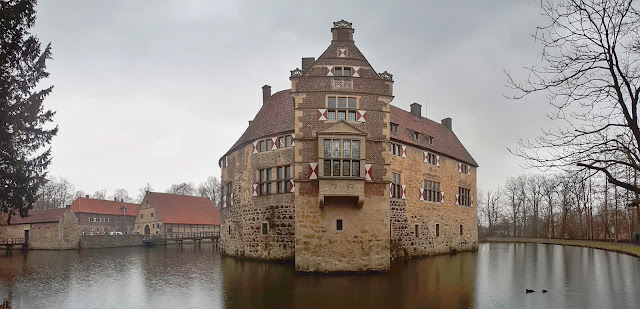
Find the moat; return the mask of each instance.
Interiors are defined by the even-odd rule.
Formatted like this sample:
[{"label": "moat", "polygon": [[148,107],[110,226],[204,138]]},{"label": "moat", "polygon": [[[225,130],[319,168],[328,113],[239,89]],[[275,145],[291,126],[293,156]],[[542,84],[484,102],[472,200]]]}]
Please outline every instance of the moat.
[{"label": "moat", "polygon": [[[10,256],[0,255],[0,300],[9,297],[14,308],[251,308],[263,307],[336,308],[615,308],[640,308],[640,296],[636,289],[640,284],[640,259],[622,254],[586,248],[530,244],[482,243],[476,252],[391,262],[391,272],[382,274],[317,276],[296,274],[293,265],[245,261],[222,257],[209,243],[198,248],[191,245],[148,248],[138,247],[73,251],[32,251],[25,254],[17,250]],[[525,289],[533,289],[534,293],[525,294]]]}]

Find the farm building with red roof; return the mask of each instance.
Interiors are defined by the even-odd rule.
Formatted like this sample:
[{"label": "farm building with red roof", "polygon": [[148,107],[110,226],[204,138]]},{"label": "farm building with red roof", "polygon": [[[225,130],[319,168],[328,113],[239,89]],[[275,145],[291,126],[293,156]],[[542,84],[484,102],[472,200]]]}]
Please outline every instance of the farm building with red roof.
[{"label": "farm building with red roof", "polygon": [[326,272],[361,271],[387,271],[392,259],[477,249],[476,177],[477,163],[454,132],[451,117],[436,122],[422,115],[421,106],[415,103],[406,111],[392,105],[394,76],[387,72],[378,73],[355,45],[353,37],[355,31],[351,23],[341,20],[333,24],[331,45],[317,58],[303,58],[301,67],[290,71],[291,88],[271,94],[270,86],[263,86],[263,105],[242,135],[218,161],[222,169],[221,230],[221,250],[228,255],[271,260],[295,260],[296,271]]},{"label": "farm building with red roof", "polygon": [[71,210],[75,213],[79,220],[80,230],[81,235],[104,235],[112,233],[116,233],[129,234],[134,233],[134,224],[139,208],[139,204],[120,201],[115,201],[95,199],[87,197],[78,197],[71,205]]},{"label": "farm building with red roof", "polygon": [[144,235],[186,232],[219,231],[220,221],[220,215],[214,204],[207,198],[173,194],[153,192],[147,192],[142,202],[135,223],[136,232]]},{"label": "farm building with red roof", "polygon": [[8,239],[11,238],[26,238],[29,249],[74,249],[78,248],[80,234],[78,226],[78,219],[69,207],[40,210],[36,209],[29,210],[27,217],[13,216],[10,225],[0,225],[0,238]]}]

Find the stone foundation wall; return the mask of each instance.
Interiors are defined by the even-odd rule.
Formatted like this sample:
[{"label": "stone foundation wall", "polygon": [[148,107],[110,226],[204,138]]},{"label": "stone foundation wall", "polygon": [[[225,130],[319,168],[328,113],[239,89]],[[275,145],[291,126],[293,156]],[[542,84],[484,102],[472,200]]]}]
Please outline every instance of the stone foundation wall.
[{"label": "stone foundation wall", "polygon": [[143,235],[137,234],[128,234],[126,235],[90,235],[80,236],[79,243],[79,247],[83,249],[96,248],[128,247],[129,246],[141,246],[142,244]]},{"label": "stone foundation wall", "polygon": [[80,236],[80,231],[77,216],[70,211],[67,211],[58,222],[11,225],[9,226],[5,225],[0,227],[2,231],[1,236],[7,238],[24,238],[24,230],[29,230],[29,249],[59,250],[66,249],[77,249]]}]

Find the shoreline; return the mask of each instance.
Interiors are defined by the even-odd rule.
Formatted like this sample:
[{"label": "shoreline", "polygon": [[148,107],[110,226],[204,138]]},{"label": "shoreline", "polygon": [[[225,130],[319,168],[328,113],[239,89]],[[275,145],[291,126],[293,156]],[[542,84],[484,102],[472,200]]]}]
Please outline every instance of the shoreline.
[{"label": "shoreline", "polygon": [[588,240],[555,239],[539,238],[513,237],[487,237],[479,241],[482,242],[517,243],[530,243],[545,244],[558,245],[573,246],[597,249],[615,252],[629,255],[640,258],[640,246],[627,243],[619,243],[602,241]]}]

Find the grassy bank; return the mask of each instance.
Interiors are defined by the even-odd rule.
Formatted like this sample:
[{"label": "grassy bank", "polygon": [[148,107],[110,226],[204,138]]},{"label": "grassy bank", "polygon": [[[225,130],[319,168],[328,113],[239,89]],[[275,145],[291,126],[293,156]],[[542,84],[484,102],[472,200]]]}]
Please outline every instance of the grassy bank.
[{"label": "grassy bank", "polygon": [[638,257],[640,257],[640,246],[627,243],[620,243],[600,241],[580,240],[551,239],[539,238],[502,237],[488,237],[483,240],[489,242],[529,243],[550,244],[575,246],[593,248],[617,252],[627,254]]}]

